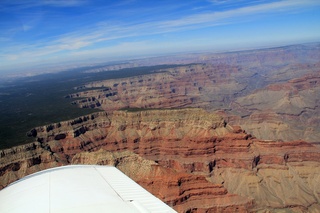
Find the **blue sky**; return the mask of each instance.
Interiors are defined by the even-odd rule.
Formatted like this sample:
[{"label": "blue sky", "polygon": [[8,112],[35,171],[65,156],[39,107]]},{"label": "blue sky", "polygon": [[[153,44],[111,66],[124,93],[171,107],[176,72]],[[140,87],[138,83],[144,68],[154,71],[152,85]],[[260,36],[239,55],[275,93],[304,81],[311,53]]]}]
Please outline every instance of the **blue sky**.
[{"label": "blue sky", "polygon": [[153,0],[28,0],[0,0],[0,74],[23,70],[36,65],[49,63],[59,65],[69,61],[81,63],[99,58],[105,61],[163,54],[169,54],[181,52],[214,51],[232,50],[320,41],[320,0]]}]

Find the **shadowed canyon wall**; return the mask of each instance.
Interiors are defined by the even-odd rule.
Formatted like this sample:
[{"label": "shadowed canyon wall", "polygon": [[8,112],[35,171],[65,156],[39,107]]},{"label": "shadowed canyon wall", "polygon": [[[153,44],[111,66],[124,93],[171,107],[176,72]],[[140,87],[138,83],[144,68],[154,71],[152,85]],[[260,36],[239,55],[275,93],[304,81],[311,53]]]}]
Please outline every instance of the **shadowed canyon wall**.
[{"label": "shadowed canyon wall", "polygon": [[90,83],[77,87],[78,92],[66,96],[70,98],[80,98],[72,103],[84,108],[98,108],[108,111],[127,107],[148,108],[164,108],[199,107],[211,111],[219,110],[230,124],[239,125],[248,132],[261,139],[268,140],[279,140],[288,141],[300,139],[311,142],[319,142],[320,132],[319,88],[320,66],[320,50],[319,45],[287,47],[234,53],[200,55],[194,56],[193,60],[189,59],[189,62],[202,62],[198,64],[181,66],[173,68],[158,70],[151,74],[127,78],[104,80]]},{"label": "shadowed canyon wall", "polygon": [[319,212],[320,206],[320,121],[319,103],[320,97],[320,44],[312,44],[239,52],[212,54],[192,54],[182,57],[142,60],[124,64],[89,70],[87,72],[99,72],[140,65],[175,63],[188,64],[155,71],[151,74],[126,78],[101,80],[76,87],[75,92],[66,96],[76,105],[82,108],[97,108],[103,111],[74,119],[34,128],[26,134],[34,138],[35,142],[0,151],[0,189],[26,175],[49,168],[71,164],[87,164],[114,165],[155,195],[180,212]]},{"label": "shadowed canyon wall", "polygon": [[71,164],[90,164],[113,165],[117,167],[151,192],[180,212],[245,212],[269,209],[312,211],[319,208],[319,201],[320,189],[317,181],[320,177],[320,149],[311,144],[303,141],[287,142],[281,142],[261,141],[246,133],[238,127],[228,125],[221,116],[214,113],[209,113],[201,109],[174,109],[170,110],[119,111],[96,113],[76,119],[36,128],[30,131],[30,135],[36,136],[37,142],[1,151],[1,174],[0,181],[2,187],[28,174],[55,166]]}]

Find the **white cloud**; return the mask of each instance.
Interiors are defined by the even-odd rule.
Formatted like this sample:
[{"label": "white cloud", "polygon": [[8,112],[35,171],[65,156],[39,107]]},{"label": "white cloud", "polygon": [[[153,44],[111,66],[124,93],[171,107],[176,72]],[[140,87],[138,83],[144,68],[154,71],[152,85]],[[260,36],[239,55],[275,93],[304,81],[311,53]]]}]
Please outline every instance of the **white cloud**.
[{"label": "white cloud", "polygon": [[63,7],[69,7],[80,6],[88,2],[85,0],[45,0],[43,1],[39,1],[39,4],[48,5],[48,6]]},{"label": "white cloud", "polygon": [[0,4],[0,10],[8,12],[9,11],[20,11],[32,8],[40,7],[44,6],[61,7],[70,7],[81,6],[87,3],[89,1],[85,0],[16,0],[12,1],[5,1]]},{"label": "white cloud", "polygon": [[[316,6],[320,5],[320,0],[284,0],[282,1],[259,4],[216,12],[209,12],[184,16],[178,19],[174,19],[165,21],[160,20],[156,21],[144,22],[132,24],[130,23],[105,23],[101,22],[89,27],[56,37],[49,38],[38,42],[34,44],[26,45],[16,44],[4,50],[0,50],[0,53],[8,55],[6,59],[13,60],[36,60],[37,57],[41,58],[65,51],[70,51],[70,54],[76,54],[80,55],[97,53],[102,52],[119,52],[117,49],[132,51],[148,51],[148,46],[143,43],[134,42],[128,43],[123,43],[116,48],[112,47],[106,47],[94,50],[82,50],[86,47],[92,47],[101,42],[115,40],[125,38],[129,38],[180,31],[196,29],[211,26],[224,25],[237,22],[243,17],[259,14],[291,12],[305,7]],[[76,0],[67,1],[51,0],[39,1],[43,4],[62,7],[82,4],[86,1]],[[75,49],[79,53],[73,53]],[[228,3],[225,1],[218,1],[223,2]]]},{"label": "white cloud", "polygon": [[17,60],[19,56],[17,55],[6,55],[6,58],[11,61]]},{"label": "white cloud", "polygon": [[[208,24],[212,24],[213,22],[217,22],[221,20],[224,20],[232,18],[237,18],[243,16],[247,16],[256,14],[271,13],[290,11],[297,9],[300,9],[305,6],[320,6],[320,1],[316,0],[306,0],[302,1],[298,0],[287,0],[283,1],[261,4],[250,6],[242,7],[235,9],[228,10],[219,12],[212,12],[192,15],[180,18],[181,19],[172,20],[161,23],[165,27],[172,27],[172,28],[185,26],[188,25],[198,25],[194,27],[202,27]],[[236,21],[238,20],[233,20]]]}]

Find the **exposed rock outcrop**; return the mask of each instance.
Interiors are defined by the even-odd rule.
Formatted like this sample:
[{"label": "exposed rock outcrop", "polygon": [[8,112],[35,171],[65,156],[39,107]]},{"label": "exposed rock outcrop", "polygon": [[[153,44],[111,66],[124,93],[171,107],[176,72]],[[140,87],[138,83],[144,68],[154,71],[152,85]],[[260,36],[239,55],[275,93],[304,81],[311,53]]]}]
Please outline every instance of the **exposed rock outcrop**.
[{"label": "exposed rock outcrop", "polygon": [[248,116],[235,118],[231,118],[232,123],[240,125],[252,134],[261,139],[270,140],[275,140],[279,139],[286,140],[290,140],[303,139],[312,142],[319,142],[320,134],[320,70],[311,74],[306,75],[299,78],[292,79],[284,83],[272,84],[262,89],[260,89],[246,96],[237,98],[232,104],[233,112]]},{"label": "exposed rock outcrop", "polygon": [[127,78],[106,80],[87,84],[80,87],[82,89],[92,89],[82,92],[80,92],[66,96],[70,98],[85,98],[81,100],[74,101],[74,103],[83,108],[94,108],[98,107],[105,110],[112,110],[127,107],[150,108],[159,108],[195,106],[203,106],[209,104],[216,107],[225,107],[229,103],[224,99],[233,97],[237,93],[245,88],[246,84],[239,84],[233,74],[239,72],[239,67],[224,64],[218,65],[208,65],[200,64],[196,65],[182,66],[163,70],[159,70],[155,73],[146,75]]},{"label": "exposed rock outcrop", "polygon": [[64,159],[60,159],[55,153],[51,151],[49,146],[44,146],[38,142],[34,142],[29,144],[14,147],[10,149],[0,150],[0,189],[1,189],[8,185],[8,184],[25,176],[48,168],[65,165],[68,162]]},{"label": "exposed rock outcrop", "polygon": [[108,111],[127,107],[150,108],[166,108],[199,107],[210,111],[223,110],[229,123],[233,125],[239,125],[248,132],[263,140],[281,140],[288,141],[301,139],[310,142],[318,142],[320,129],[319,120],[320,112],[319,108],[320,92],[319,76],[320,64],[316,58],[320,53],[318,47],[298,46],[294,48],[282,48],[210,55],[200,57],[194,60],[202,63],[157,70],[151,74],[125,78],[105,80],[89,83],[76,87],[79,91],[66,97],[78,99],[72,102],[82,108],[98,108]]},{"label": "exposed rock outcrop", "polygon": [[[320,212],[320,157],[319,136],[320,128],[319,95],[320,81],[319,44],[313,44],[239,52],[212,54],[190,54],[183,57],[159,58],[129,62],[124,64],[93,68],[86,72],[98,72],[154,64],[188,64],[154,71],[146,75],[87,83],[76,87],[76,93],[67,95],[67,98],[78,98],[72,102],[82,108],[98,108],[104,111],[75,119],[35,128],[29,131],[26,135],[36,138],[36,142],[0,151],[0,189],[28,174],[56,166],[71,164],[89,164],[114,165],[151,192],[180,212]],[[217,115],[198,108],[203,108],[212,112],[218,110]],[[165,109],[165,108],[195,107],[183,109]],[[113,111],[121,108],[128,108],[127,110]],[[158,108],[158,110],[147,110],[147,108]]]},{"label": "exposed rock outcrop", "polygon": [[210,182],[203,176],[190,174],[161,166],[153,161],[145,159],[129,151],[121,152],[112,152],[101,150],[94,152],[86,152],[75,155],[72,160],[72,164],[87,164],[110,165],[116,166],[123,172],[156,196],[171,206],[172,206],[179,212],[186,212],[195,211],[200,212],[201,210],[205,211],[226,212],[226,210],[233,212],[247,212],[250,207],[252,207],[252,199],[239,196],[235,194],[231,194],[220,184],[214,184]]},{"label": "exposed rock outcrop", "polygon": [[319,206],[319,196],[320,190],[318,182],[320,171],[320,151],[318,147],[304,141],[284,142],[261,141],[244,132],[241,128],[229,125],[217,114],[209,113],[201,109],[173,109],[169,110],[152,110],[101,112],[69,121],[36,128],[32,132],[36,132],[37,142],[1,151],[1,171],[0,182],[2,187],[30,173],[55,166],[73,163],[96,164],[110,164],[114,165],[180,212],[245,212],[272,209],[311,211]]}]

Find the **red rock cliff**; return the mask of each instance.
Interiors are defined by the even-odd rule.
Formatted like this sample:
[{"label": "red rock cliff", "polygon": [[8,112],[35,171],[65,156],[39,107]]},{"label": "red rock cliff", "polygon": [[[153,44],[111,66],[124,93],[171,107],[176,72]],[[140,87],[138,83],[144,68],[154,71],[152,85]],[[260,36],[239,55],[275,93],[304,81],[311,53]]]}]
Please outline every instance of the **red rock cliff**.
[{"label": "red rock cliff", "polygon": [[38,142],[0,151],[1,158],[0,162],[1,170],[0,182],[2,187],[30,173],[55,166],[76,163],[111,164],[117,166],[128,175],[180,212],[240,212],[257,211],[265,209],[274,209],[310,211],[319,207],[320,188],[316,181],[320,176],[320,150],[313,145],[302,141],[288,142],[279,142],[261,141],[244,132],[240,128],[229,126],[220,116],[199,109],[148,110],[135,112],[121,111],[97,113],[72,120],[36,128],[30,131],[30,135],[36,136]]}]

